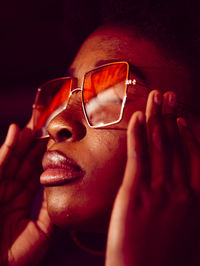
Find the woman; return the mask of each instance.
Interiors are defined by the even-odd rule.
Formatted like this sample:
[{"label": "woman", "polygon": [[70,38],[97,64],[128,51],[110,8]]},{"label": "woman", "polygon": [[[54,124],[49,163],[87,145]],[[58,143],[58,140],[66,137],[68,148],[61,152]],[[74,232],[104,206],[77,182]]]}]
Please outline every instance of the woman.
[{"label": "woman", "polygon": [[[199,169],[198,124],[190,119],[189,109],[194,109],[196,90],[194,79],[196,73],[173,52],[160,41],[145,35],[139,28],[124,24],[110,23],[99,28],[89,36],[80,49],[69,70],[69,76],[76,79],[62,80],[60,89],[66,88],[72,91],[69,98],[62,92],[53,95],[60,100],[52,100],[51,95],[57,81],[45,84],[34,106],[33,117],[25,129],[20,131],[16,124],[11,125],[6,139],[0,150],[1,176],[1,259],[3,266],[8,261],[9,265],[37,265],[46,254],[54,228],[53,224],[71,231],[108,233],[105,265],[199,265],[198,251],[199,233]],[[40,160],[42,156],[43,172],[39,179],[44,188],[44,199],[36,221],[31,220],[29,215],[34,194],[38,187],[40,168]],[[46,138],[38,141],[33,134],[43,137],[48,136],[46,152],[44,153]],[[186,118],[178,118],[177,108],[181,106],[181,113]],[[82,101],[80,90],[75,89],[82,87],[84,91]],[[57,111],[64,99],[64,106]],[[101,93],[103,82],[105,94]],[[127,100],[124,100],[127,86]],[[47,104],[46,100],[49,96],[51,101]],[[84,108],[80,102],[84,101]]]}]

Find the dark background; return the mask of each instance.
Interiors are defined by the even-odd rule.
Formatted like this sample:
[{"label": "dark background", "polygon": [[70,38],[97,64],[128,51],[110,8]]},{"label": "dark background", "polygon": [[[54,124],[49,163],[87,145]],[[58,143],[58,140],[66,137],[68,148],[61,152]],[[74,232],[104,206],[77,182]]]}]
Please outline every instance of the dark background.
[{"label": "dark background", "polygon": [[18,123],[22,128],[31,116],[31,108],[37,87],[47,80],[64,75],[79,47],[82,42],[86,37],[100,22],[100,18],[98,4],[93,1],[43,0],[31,0],[27,1],[23,0],[16,1],[5,1],[1,3],[0,10],[0,101],[0,121],[1,125],[0,134],[0,142],[2,142],[8,127],[11,122]]}]

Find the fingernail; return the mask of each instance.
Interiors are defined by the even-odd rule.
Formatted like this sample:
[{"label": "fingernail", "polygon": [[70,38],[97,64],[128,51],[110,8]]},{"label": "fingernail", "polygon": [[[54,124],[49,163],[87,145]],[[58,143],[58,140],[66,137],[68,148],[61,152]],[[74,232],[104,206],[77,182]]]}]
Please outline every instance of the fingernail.
[{"label": "fingernail", "polygon": [[169,93],[168,98],[168,105],[172,107],[174,107],[176,103],[176,95],[173,93]]},{"label": "fingernail", "polygon": [[141,122],[141,124],[144,123],[145,119],[144,115],[141,111],[140,114],[139,112],[137,117],[140,124]]},{"label": "fingernail", "polygon": [[159,105],[160,105],[162,100],[161,93],[158,92],[154,94],[154,102]]}]

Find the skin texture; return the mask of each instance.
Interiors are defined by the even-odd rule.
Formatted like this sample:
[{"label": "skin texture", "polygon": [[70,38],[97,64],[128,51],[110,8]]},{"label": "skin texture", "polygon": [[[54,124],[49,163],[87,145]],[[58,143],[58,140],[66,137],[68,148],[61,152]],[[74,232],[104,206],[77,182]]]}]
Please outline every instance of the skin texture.
[{"label": "skin texture", "polygon": [[[47,196],[48,210],[53,222],[64,227],[80,228],[83,230],[105,231],[106,230],[114,198],[121,183],[126,161],[126,129],[131,116],[135,111],[140,110],[144,111],[149,90],[137,86],[134,94],[128,95],[128,101],[126,105],[123,120],[111,129],[93,129],[89,128],[85,120],[80,101],[80,93],[75,94],[71,97],[68,108],[51,121],[48,127],[50,138],[47,150],[52,151],[60,151],[75,161],[83,168],[86,173],[83,179],[73,184],[54,187],[46,187],[45,190]],[[100,29],[96,32],[84,43],[69,70],[73,76],[78,79],[78,86],[80,87],[84,73],[94,68],[97,63],[103,64],[103,61],[114,61],[125,60],[136,66],[143,72],[147,84],[152,88],[164,88],[166,91],[172,88],[180,88],[184,89],[188,88],[189,80],[186,69],[182,68],[173,60],[162,56],[154,44],[143,38],[133,38],[130,32],[123,29],[108,27]],[[63,139],[59,139],[59,131],[64,128],[69,130],[72,135]],[[182,71],[184,79],[180,80],[178,73]],[[163,70],[162,75],[160,75],[158,68]],[[130,86],[129,92],[133,92],[133,87]]]},{"label": "skin texture", "polygon": [[[164,56],[153,43],[146,39],[133,34],[125,28],[107,26],[99,29],[86,40],[68,71],[77,79],[80,88],[83,74],[95,67],[96,63],[103,60],[110,61],[125,60],[137,66],[141,71],[149,87],[158,90],[149,91],[139,86],[129,88],[128,99],[122,121],[111,128],[97,129],[88,128],[80,103],[80,93],[73,94],[66,110],[56,116],[50,123],[48,129],[50,136],[47,146],[47,151],[59,151],[76,161],[85,171],[85,177],[69,185],[45,187],[44,199],[38,217],[34,222],[29,216],[34,195],[39,185],[39,176],[41,172],[41,160],[46,142],[35,140],[31,130],[32,120],[22,132],[15,124],[10,126],[7,137],[0,150],[0,209],[1,213],[0,226],[1,233],[0,246],[0,260],[4,266],[8,261],[10,265],[37,265],[44,256],[50,242],[53,230],[53,223],[66,228],[85,231],[102,232],[107,231],[111,212],[114,203],[108,234],[108,238],[106,258],[106,266],[134,265],[139,266],[173,266],[199,265],[198,249],[199,229],[199,192],[200,156],[197,138],[194,137],[200,134],[197,126],[193,132],[184,119],[177,120],[176,105],[180,99],[186,103],[190,98],[186,96],[192,93],[193,89],[190,85],[190,78],[187,67],[179,64],[168,56]],[[59,134],[64,130],[65,134]]]}]

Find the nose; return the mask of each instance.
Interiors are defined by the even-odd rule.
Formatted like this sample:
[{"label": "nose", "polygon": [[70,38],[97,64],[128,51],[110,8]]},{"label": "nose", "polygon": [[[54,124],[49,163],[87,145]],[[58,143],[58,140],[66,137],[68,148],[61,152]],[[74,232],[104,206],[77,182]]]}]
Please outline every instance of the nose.
[{"label": "nose", "polygon": [[86,133],[86,125],[84,116],[81,103],[81,94],[80,92],[76,92],[71,95],[71,96],[67,105],[66,109],[64,110],[52,119],[48,125],[47,130],[50,137],[50,139],[52,139],[56,142],[70,141],[73,142],[79,141],[85,137]]}]

